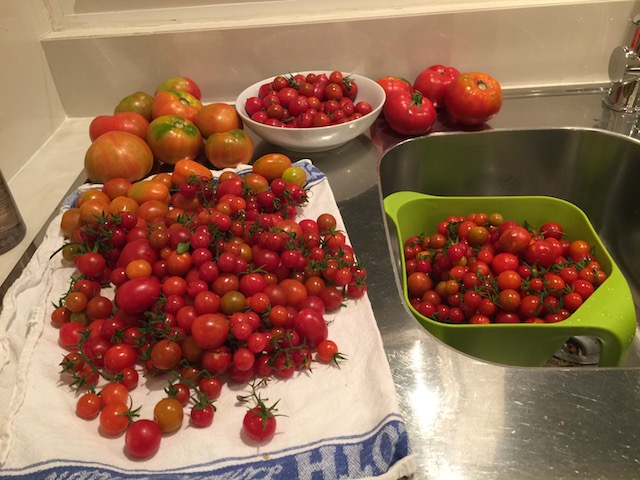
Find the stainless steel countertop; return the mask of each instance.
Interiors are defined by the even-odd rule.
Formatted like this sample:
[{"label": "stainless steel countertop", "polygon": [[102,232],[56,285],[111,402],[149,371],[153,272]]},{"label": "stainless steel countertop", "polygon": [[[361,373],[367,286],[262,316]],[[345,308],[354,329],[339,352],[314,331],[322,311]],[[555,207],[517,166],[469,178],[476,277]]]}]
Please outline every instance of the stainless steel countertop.
[{"label": "stainless steel countertop", "polygon": [[[638,425],[640,421],[640,370],[633,368],[520,368],[492,365],[458,353],[426,332],[411,315],[403,303],[390,253],[378,181],[378,162],[385,151],[403,139],[387,130],[380,119],[367,136],[362,136],[341,148],[321,154],[301,154],[285,151],[292,159],[309,158],[328,176],[355,251],[368,270],[369,294],[390,364],[400,404],[418,466],[417,479],[461,480],[465,479],[640,478],[640,462]],[[518,91],[509,96],[501,112],[490,124],[492,128],[573,126],[594,127],[601,116],[602,90],[587,91],[546,91],[524,96]],[[256,156],[281,149],[268,144],[257,143]]]},{"label": "stainless steel countertop", "polygon": [[[367,268],[370,297],[391,367],[400,403],[418,465],[417,479],[469,479],[640,478],[639,426],[640,422],[640,370],[633,368],[518,368],[488,364],[455,351],[426,332],[411,315],[402,301],[385,228],[378,181],[378,162],[385,151],[402,139],[389,132],[379,120],[368,138],[362,137],[340,149],[321,154],[302,155],[288,152],[294,158],[308,157],[328,175],[352,243],[359,258]],[[597,125],[602,114],[602,90],[586,92],[579,89],[573,91],[544,92],[519,97],[521,91],[508,98],[500,114],[490,122],[492,128],[523,127],[592,127]],[[274,148],[263,144],[264,153]]]}]

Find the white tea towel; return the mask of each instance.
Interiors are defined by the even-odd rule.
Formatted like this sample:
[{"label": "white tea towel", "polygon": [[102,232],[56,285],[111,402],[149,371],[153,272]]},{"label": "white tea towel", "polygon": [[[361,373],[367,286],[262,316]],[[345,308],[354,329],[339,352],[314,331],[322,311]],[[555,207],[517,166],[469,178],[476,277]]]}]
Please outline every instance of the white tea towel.
[{"label": "white tea towel", "polygon": [[[73,268],[63,264],[59,253],[48,259],[64,242],[59,230],[61,211],[48,228],[46,237],[22,275],[8,292],[0,318],[0,398],[0,474],[1,478],[92,479],[327,479],[375,478],[393,480],[412,475],[416,468],[404,423],[399,413],[395,389],[379,332],[368,297],[348,301],[347,308],[326,317],[329,322],[329,336],[348,357],[341,367],[314,364],[311,372],[298,372],[292,379],[271,381],[260,393],[272,403],[279,398],[276,434],[269,443],[261,445],[246,442],[240,433],[246,406],[238,404],[236,395],[249,392],[244,386],[226,385],[215,405],[217,410],[211,427],[200,429],[189,426],[188,415],[178,433],[163,436],[159,452],[145,461],[133,461],[124,454],[124,437],[108,438],[98,433],[98,420],[85,421],[75,415],[76,396],[59,377],[59,363],[65,351],[57,344],[58,330],[49,324],[53,305],[67,291]],[[298,163],[308,170],[311,200],[302,210],[299,218],[315,218],[325,212],[334,214],[342,231],[344,226],[328,181],[318,169],[307,160]],[[133,407],[141,405],[141,418],[152,418],[154,404],[164,396],[165,383],[141,377],[140,385],[131,393]],[[77,196],[77,192],[64,204],[67,209]]]}]

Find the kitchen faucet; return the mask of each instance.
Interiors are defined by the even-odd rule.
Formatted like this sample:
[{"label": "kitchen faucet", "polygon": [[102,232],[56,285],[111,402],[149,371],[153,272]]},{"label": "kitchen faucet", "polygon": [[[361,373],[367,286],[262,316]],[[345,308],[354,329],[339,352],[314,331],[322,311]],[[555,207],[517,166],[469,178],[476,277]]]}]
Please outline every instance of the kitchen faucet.
[{"label": "kitchen faucet", "polygon": [[640,114],[640,13],[633,18],[632,22],[635,27],[632,39],[628,46],[619,46],[612,51],[608,68],[608,73],[612,83],[607,94],[603,100],[603,117],[601,125],[604,129],[636,137],[640,136],[639,126]]}]

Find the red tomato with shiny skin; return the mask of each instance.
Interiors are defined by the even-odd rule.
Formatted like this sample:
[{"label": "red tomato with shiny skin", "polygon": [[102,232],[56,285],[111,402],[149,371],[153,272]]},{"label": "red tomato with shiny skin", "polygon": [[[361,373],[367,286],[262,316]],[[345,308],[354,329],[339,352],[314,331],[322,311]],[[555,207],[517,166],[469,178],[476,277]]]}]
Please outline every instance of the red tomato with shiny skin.
[{"label": "red tomato with shiny skin", "polygon": [[84,165],[89,181],[97,183],[104,183],[111,179],[121,177],[133,182],[145,177],[150,173],[154,163],[154,155],[146,141],[131,133],[120,131],[111,131],[103,134],[92,143],[85,154]]},{"label": "red tomato with shiny skin", "polygon": [[445,95],[446,109],[452,119],[464,125],[473,126],[481,125],[493,117],[500,111],[503,101],[502,89],[498,81],[486,73],[478,72],[461,73],[448,87]]},{"label": "red tomato with shiny skin", "polygon": [[158,424],[151,420],[147,419],[141,419],[134,422],[127,428],[125,436],[125,449],[128,454],[137,458],[146,458],[151,456],[157,452],[161,442],[162,432]]},{"label": "red tomato with shiny skin", "polygon": [[440,108],[444,107],[444,97],[449,84],[461,74],[456,68],[442,65],[432,65],[418,74],[413,84],[413,88],[419,91],[427,98],[432,101],[435,108]]},{"label": "red tomato with shiny skin", "polygon": [[234,168],[241,164],[248,164],[252,158],[254,150],[254,143],[250,136],[242,129],[233,129],[226,132],[212,134],[207,139],[205,143],[205,154],[208,161],[215,167],[220,169],[227,168]]},{"label": "red tomato with shiny skin", "polygon": [[408,91],[404,92],[398,92],[388,97],[383,108],[384,115],[387,122],[393,131],[402,135],[422,135],[428,133],[432,128],[436,120],[436,111],[430,100],[426,98],[418,91]]},{"label": "red tomato with shiny skin", "polygon": [[179,160],[186,159],[193,159],[200,153],[203,143],[203,139],[199,130],[195,124],[183,117],[172,115],[165,115],[156,118],[149,124],[149,128],[147,136],[147,142],[156,158],[163,163],[171,165],[175,165]]},{"label": "red tomato with shiny skin", "polygon": [[126,313],[132,314],[144,312],[152,307],[161,293],[161,283],[157,277],[153,276],[149,277],[141,277],[128,280],[118,287],[115,297],[115,304]]},{"label": "red tomato with shiny skin", "polygon": [[387,99],[392,95],[397,92],[409,92],[412,86],[410,82],[400,77],[392,76],[387,76],[376,79],[376,82],[384,89]]},{"label": "red tomato with shiny skin", "polygon": [[162,82],[156,89],[156,94],[160,91],[171,90],[182,92],[186,92],[190,94],[197,99],[201,100],[202,96],[200,87],[195,81],[187,77],[173,77]]},{"label": "red tomato with shiny skin", "polygon": [[120,112],[113,115],[103,115],[95,117],[90,124],[89,131],[90,138],[92,142],[97,139],[100,135],[109,131],[124,131],[135,135],[145,140],[149,124],[148,120],[140,114],[135,112]]},{"label": "red tomato with shiny skin", "polygon": [[180,91],[170,90],[163,90],[156,93],[153,100],[152,107],[152,118],[156,118],[167,115],[179,116],[184,118],[195,124],[198,112],[202,109],[202,102],[189,93]]}]

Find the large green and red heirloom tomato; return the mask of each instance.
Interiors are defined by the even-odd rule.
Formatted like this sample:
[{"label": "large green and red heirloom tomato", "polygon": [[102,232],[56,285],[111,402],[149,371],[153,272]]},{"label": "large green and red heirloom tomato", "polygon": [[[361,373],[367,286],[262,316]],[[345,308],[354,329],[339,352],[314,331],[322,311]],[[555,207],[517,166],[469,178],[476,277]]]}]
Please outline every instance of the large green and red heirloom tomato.
[{"label": "large green and red heirloom tomato", "polygon": [[489,75],[481,72],[470,72],[459,75],[449,86],[445,95],[446,110],[452,118],[463,125],[473,126],[482,124],[494,116],[500,111],[503,100],[502,90],[499,82]]},{"label": "large green and red heirloom tomato", "polygon": [[143,139],[146,139],[149,123],[145,117],[136,112],[119,112],[112,115],[103,115],[95,117],[90,124],[89,133],[91,141],[95,141],[100,135],[107,132],[116,130],[129,132]]},{"label": "large green and red heirloom tomato", "polygon": [[89,180],[98,183],[104,183],[111,179],[121,177],[133,182],[141,179],[148,175],[153,167],[154,159],[153,153],[147,143],[139,137],[131,133],[119,131],[111,131],[103,134],[92,143],[85,154],[84,166]]},{"label": "large green and red heirloom tomato", "polygon": [[152,121],[151,109],[154,97],[144,92],[138,91],[123,98],[117,105],[114,110],[114,113],[127,112],[135,112],[141,114],[148,121]]},{"label": "large green and red heirloom tomato", "polygon": [[173,165],[180,160],[187,158],[191,159],[195,158],[202,149],[203,139],[199,129],[190,121],[182,117],[173,115],[164,115],[156,118],[150,123],[147,138],[147,142],[156,158],[160,161],[167,164]]},{"label": "large green and red heirloom tomato", "polygon": [[234,168],[241,164],[248,164],[252,157],[254,150],[254,145],[250,136],[243,129],[234,129],[227,132],[215,133],[208,137],[205,144],[205,155],[209,162],[215,167],[220,169],[225,168]]},{"label": "large green and red heirloom tomato", "polygon": [[201,90],[196,82],[191,79],[187,77],[173,77],[162,82],[157,88],[155,93],[157,94],[159,91],[174,90],[172,91],[186,92],[190,94],[200,101],[202,97],[201,94]]},{"label": "large green and red heirloom tomato", "polygon": [[173,115],[185,118],[195,124],[198,113],[202,107],[202,102],[189,93],[172,90],[158,91],[154,96],[152,107],[152,116],[154,119],[166,115]]}]

